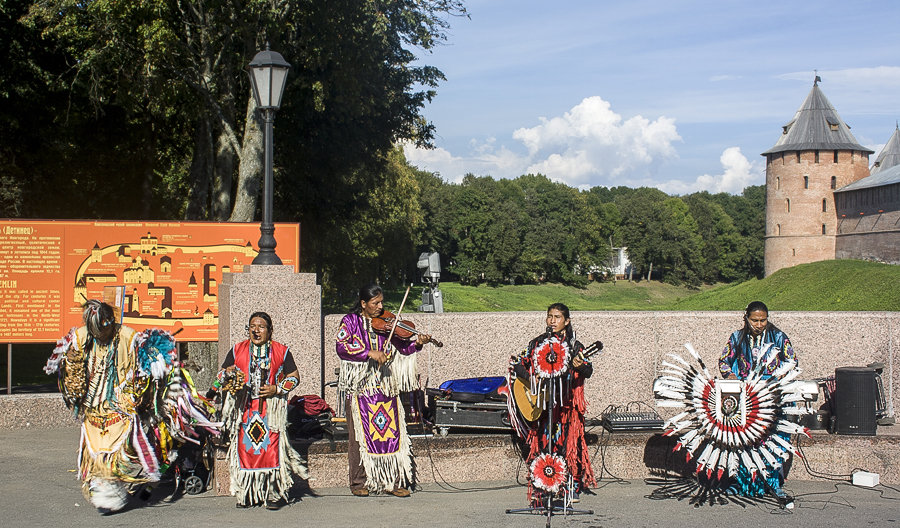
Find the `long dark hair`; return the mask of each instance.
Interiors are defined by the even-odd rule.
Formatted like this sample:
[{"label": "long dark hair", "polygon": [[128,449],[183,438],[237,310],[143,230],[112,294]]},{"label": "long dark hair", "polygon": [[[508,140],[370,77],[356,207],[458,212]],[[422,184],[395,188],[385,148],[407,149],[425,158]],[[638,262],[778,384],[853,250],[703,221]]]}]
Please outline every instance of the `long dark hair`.
[{"label": "long dark hair", "polygon": [[768,332],[776,333],[779,329],[768,319],[769,311],[766,305],[761,301],[754,301],[748,304],[744,312],[743,323],[739,336],[738,343],[742,343],[744,340],[751,332],[749,320],[749,316],[752,312],[759,311],[765,312],[767,317],[767,323],[766,327],[763,331],[763,335]]},{"label": "long dark hair", "polygon": [[574,336],[574,331],[571,324],[570,317],[570,310],[565,304],[561,303],[552,303],[547,309],[547,313],[554,309],[560,311],[561,313],[568,322],[565,328],[566,338],[567,342],[572,340]]},{"label": "long dark hair", "polygon": [[354,306],[350,313],[361,314],[362,310],[361,302],[367,302],[379,295],[383,295],[383,291],[381,287],[375,283],[370,283],[361,287],[358,293],[358,298]]}]

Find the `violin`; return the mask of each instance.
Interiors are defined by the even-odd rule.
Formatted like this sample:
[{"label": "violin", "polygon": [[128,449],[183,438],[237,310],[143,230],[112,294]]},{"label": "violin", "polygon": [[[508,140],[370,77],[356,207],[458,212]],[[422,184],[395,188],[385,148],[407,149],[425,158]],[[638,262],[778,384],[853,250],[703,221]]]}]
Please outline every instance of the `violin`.
[{"label": "violin", "polygon": [[[396,315],[386,310],[380,315],[371,319],[372,326],[375,331],[379,333],[385,334],[389,334],[396,320]],[[422,333],[415,329],[415,325],[409,321],[401,319],[396,325],[394,335],[402,339],[411,340],[413,336]],[[437,347],[442,347],[443,343],[432,337],[430,342]]]}]

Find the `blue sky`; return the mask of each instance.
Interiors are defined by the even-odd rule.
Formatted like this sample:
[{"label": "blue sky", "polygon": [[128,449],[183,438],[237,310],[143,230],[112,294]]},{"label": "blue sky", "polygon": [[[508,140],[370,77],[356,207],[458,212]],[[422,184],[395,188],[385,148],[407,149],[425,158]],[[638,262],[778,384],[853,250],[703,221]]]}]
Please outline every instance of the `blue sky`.
[{"label": "blue sky", "polygon": [[423,63],[439,67],[448,78],[437,89],[437,98],[425,107],[424,116],[436,126],[435,150],[406,149],[407,159],[419,168],[439,173],[447,181],[459,181],[467,173],[504,178],[539,172],[571,186],[652,186],[674,195],[702,190],[738,193],[746,186],[764,184],[764,158],[759,154],[773,145],[812,87],[816,69],[823,81],[819,85],[861,144],[878,152],[894,131],[900,111],[900,1],[734,1],[472,0],[465,2],[472,19],[452,19],[449,41],[428,54],[418,51]]}]

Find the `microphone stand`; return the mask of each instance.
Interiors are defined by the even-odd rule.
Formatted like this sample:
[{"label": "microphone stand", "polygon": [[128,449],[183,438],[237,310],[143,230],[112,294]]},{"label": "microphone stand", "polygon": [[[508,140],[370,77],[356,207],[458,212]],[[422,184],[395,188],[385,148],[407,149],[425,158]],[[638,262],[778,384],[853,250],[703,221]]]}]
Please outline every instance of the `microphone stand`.
[{"label": "microphone stand", "polygon": [[[534,505],[524,508],[506,509],[505,514],[518,514],[522,513],[546,515],[546,528],[550,528],[552,516],[561,512],[564,516],[571,515],[594,515],[593,510],[587,510],[571,508],[571,502],[573,475],[567,466],[568,481],[565,487],[562,507],[553,503],[554,493],[546,490],[542,490],[546,495],[546,504]],[[558,396],[561,401],[562,394],[557,394],[557,390],[562,391],[561,385],[557,382],[559,378],[550,378],[547,382],[551,383],[549,404],[547,409],[548,415],[545,424],[545,429],[548,440],[545,454],[554,455],[553,433],[555,420],[554,411]],[[552,337],[552,327],[547,326],[547,341]]]}]

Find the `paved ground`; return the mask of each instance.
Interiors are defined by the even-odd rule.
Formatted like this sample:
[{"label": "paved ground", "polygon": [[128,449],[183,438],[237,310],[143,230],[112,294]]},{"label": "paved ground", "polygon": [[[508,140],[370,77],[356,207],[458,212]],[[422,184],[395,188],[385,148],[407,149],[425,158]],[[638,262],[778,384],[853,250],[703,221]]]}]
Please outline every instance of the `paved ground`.
[{"label": "paved ground", "polygon": [[[299,497],[295,503],[274,512],[261,509],[237,510],[231,497],[215,497],[209,492],[168,501],[169,486],[161,485],[146,504],[111,516],[101,516],[82,498],[73,468],[78,431],[73,428],[42,430],[0,431],[0,525],[8,527],[31,526],[84,527],[171,525],[175,526],[224,527],[263,524],[268,527],[307,526],[324,527],[354,526],[359,528],[439,526],[545,527],[546,517],[530,514],[521,515],[507,514],[506,509],[525,507],[525,490],[508,475],[485,475],[498,481],[423,487],[410,498],[378,497],[359,498],[351,496],[348,489],[318,489]],[[727,501],[696,504],[694,487],[681,481],[619,481],[606,478],[593,495],[585,496],[578,507],[594,511],[589,515],[552,516],[551,526],[590,527],[646,526],[675,527],[814,526],[821,527],[866,526],[900,526],[900,489],[891,487],[861,488],[842,482],[821,481],[811,482],[789,481],[787,488],[796,498],[795,510],[782,510],[769,500],[743,502]]]}]

